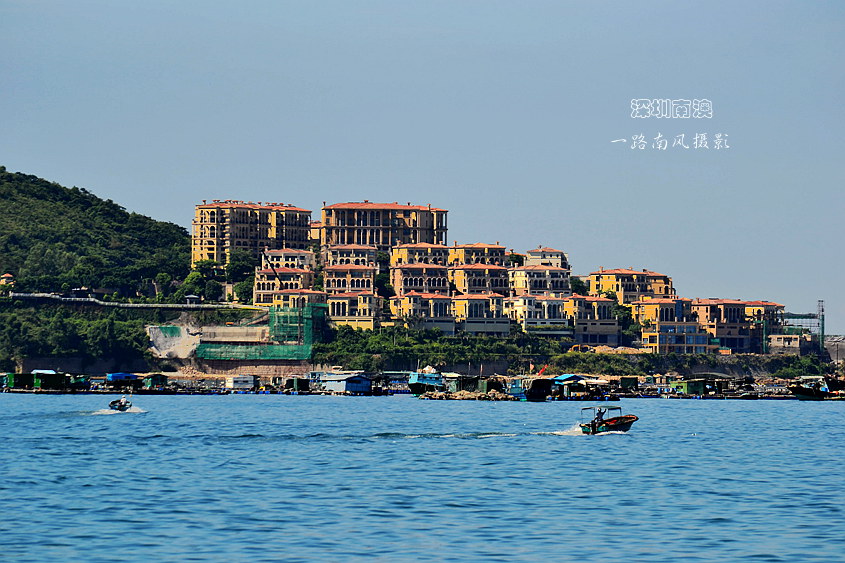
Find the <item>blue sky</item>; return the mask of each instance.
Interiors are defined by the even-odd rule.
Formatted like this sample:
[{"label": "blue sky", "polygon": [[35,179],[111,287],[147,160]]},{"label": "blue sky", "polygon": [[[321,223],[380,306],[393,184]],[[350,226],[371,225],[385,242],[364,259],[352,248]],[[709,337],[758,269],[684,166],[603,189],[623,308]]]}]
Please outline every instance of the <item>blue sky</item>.
[{"label": "blue sky", "polygon": [[[587,273],[601,266],[647,268],[671,275],[681,296],[775,300],[793,311],[813,311],[818,299],[826,299],[828,332],[845,333],[843,194],[845,2],[540,2],[522,1],[162,2],[0,0],[0,109],[3,117],[0,164],[111,198],[128,209],[189,227],[195,203],[214,198],[289,202],[318,212],[324,201],[406,201],[449,208],[450,240],[496,242],[521,251],[543,244],[569,251],[574,273]],[[710,99],[713,119],[631,119],[631,98]],[[649,143],[659,133],[670,140],[669,150],[638,150],[611,140],[643,134]],[[674,135],[709,134],[709,150],[671,148]],[[713,134],[727,134],[729,150],[713,150]]]}]

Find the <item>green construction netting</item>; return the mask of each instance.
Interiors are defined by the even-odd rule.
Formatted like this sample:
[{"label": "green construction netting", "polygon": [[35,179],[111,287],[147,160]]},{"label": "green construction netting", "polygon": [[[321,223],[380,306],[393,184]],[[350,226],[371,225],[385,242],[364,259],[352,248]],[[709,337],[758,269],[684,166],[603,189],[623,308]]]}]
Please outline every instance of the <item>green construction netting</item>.
[{"label": "green construction netting", "polygon": [[202,343],[198,345],[196,352],[197,357],[204,359],[235,360],[303,360],[310,359],[314,337],[315,325],[324,321],[327,306],[322,304],[308,304],[301,307],[271,307],[269,313],[269,330],[271,338],[280,344],[230,344]]},{"label": "green construction netting", "polygon": [[313,342],[315,323],[320,322],[324,319],[327,306],[322,304],[308,304],[301,307],[271,307],[269,313],[269,322],[270,336],[278,342],[293,343],[310,346]]},{"label": "green construction netting", "polygon": [[197,346],[196,353],[198,358],[210,360],[305,360],[310,359],[311,351],[311,346],[297,345],[254,345],[246,344],[242,345],[226,344],[202,343]]}]

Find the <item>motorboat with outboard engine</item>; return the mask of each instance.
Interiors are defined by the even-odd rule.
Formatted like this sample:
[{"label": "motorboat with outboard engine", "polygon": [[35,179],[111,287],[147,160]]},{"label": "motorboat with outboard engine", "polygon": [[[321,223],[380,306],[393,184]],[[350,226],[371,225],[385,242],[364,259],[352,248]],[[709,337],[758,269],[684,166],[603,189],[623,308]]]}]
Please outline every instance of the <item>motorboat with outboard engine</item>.
[{"label": "motorboat with outboard engine", "polygon": [[[638,420],[637,416],[630,414],[622,414],[622,408],[617,406],[609,407],[585,407],[581,409],[582,423],[579,425],[583,433],[592,435],[615,431],[620,432],[625,432],[629,430],[634,422]],[[591,419],[587,422],[583,422],[587,416]]]}]

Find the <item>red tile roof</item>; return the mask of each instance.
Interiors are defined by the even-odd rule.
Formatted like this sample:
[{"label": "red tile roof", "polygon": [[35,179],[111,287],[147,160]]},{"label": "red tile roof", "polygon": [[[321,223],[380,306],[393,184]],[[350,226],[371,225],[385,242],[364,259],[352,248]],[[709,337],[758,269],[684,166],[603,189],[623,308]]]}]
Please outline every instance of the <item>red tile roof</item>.
[{"label": "red tile roof", "polygon": [[538,247],[538,248],[526,251],[526,253],[546,252],[563,253],[563,251],[547,247]]},{"label": "red tile roof", "polygon": [[765,301],[747,301],[744,303],[748,306],[766,306],[781,307],[785,307],[785,305],[773,302]]},{"label": "red tile roof", "polygon": [[512,268],[512,270],[525,271],[550,270],[564,272],[568,271],[566,269],[554,266],[538,265],[531,265],[529,266],[523,266]]},{"label": "red tile roof", "polygon": [[740,300],[732,299],[711,298],[705,299],[696,298],[692,301],[692,305],[745,305],[745,302]]},{"label": "red tile roof", "polygon": [[312,270],[302,269],[297,268],[279,267],[270,268],[259,270],[258,273],[265,274],[277,274],[286,273],[295,274],[312,273]]},{"label": "red tile roof", "polygon": [[410,249],[419,248],[436,248],[441,249],[448,250],[449,247],[441,244],[423,243],[409,243],[395,246],[394,248],[406,248]]},{"label": "red tile roof", "polygon": [[476,243],[472,243],[468,244],[461,244],[453,246],[450,248],[458,249],[462,249],[475,248],[480,249],[484,248],[495,249],[505,249],[506,247],[498,244]]},{"label": "red tile roof", "polygon": [[591,302],[615,302],[614,300],[607,298],[603,297],[591,296],[587,296],[576,294],[572,294],[568,299],[582,299]]},{"label": "red tile roof", "polygon": [[375,297],[375,293],[362,291],[360,292],[350,292],[334,294],[328,295],[328,299],[337,298],[349,298],[361,296],[362,295],[371,296]]},{"label": "red tile roof", "polygon": [[486,293],[482,294],[467,294],[457,295],[452,297],[453,300],[468,299],[480,299],[499,298],[503,298],[504,296],[500,294],[496,293]]},{"label": "red tile roof", "polygon": [[[426,299],[450,299],[450,295],[436,293],[411,291],[404,294],[405,297],[409,296],[425,298]],[[400,299],[402,298],[397,296],[391,299]]]},{"label": "red tile roof", "polygon": [[392,269],[397,269],[401,270],[408,269],[428,269],[445,270],[446,266],[436,264],[418,263],[410,263],[393,267]]},{"label": "red tile roof", "polygon": [[390,203],[378,203],[366,201],[362,202],[347,202],[328,205],[323,207],[323,209],[358,209],[381,210],[421,210],[444,211],[448,210],[428,206],[416,205],[403,205],[396,202]]},{"label": "red tile roof", "polygon": [[503,266],[494,265],[486,264],[463,264],[459,265],[451,266],[448,268],[451,270],[481,270],[485,269],[492,270],[507,270],[507,268]]},{"label": "red tile roof", "polygon": [[277,254],[281,255],[282,254],[313,254],[313,252],[306,250],[297,249],[293,249],[283,248],[285,249],[265,250],[264,253],[269,255]]},{"label": "red tile roof", "polygon": [[312,290],[306,289],[281,289],[283,290],[278,290],[271,292],[274,294],[321,294],[325,295],[327,293],[323,291]]},{"label": "red tile roof", "polygon": [[238,200],[213,200],[212,203],[205,203],[197,205],[196,207],[205,209],[214,208],[230,208],[247,209],[270,210],[295,211],[311,213],[311,210],[297,207],[291,204],[255,202],[246,202]]},{"label": "red tile roof", "polygon": [[651,299],[646,299],[634,301],[630,304],[640,304],[659,303],[663,304],[674,303],[678,301],[691,302],[692,300],[688,298],[655,298]]},{"label": "red tile roof", "polygon": [[337,265],[326,266],[323,271],[333,271],[356,270],[375,270],[375,268],[371,266],[362,265],[346,264],[341,264]]},{"label": "red tile roof", "polygon": [[668,277],[663,274],[657,272],[646,270],[618,269],[610,269],[608,270],[602,270],[591,272],[590,276],[591,275],[603,274],[616,275],[645,275],[649,277]]},{"label": "red tile roof", "polygon": [[376,251],[377,247],[373,246],[352,244],[345,244],[341,245],[332,245],[328,247],[327,251],[338,250],[369,250]]}]

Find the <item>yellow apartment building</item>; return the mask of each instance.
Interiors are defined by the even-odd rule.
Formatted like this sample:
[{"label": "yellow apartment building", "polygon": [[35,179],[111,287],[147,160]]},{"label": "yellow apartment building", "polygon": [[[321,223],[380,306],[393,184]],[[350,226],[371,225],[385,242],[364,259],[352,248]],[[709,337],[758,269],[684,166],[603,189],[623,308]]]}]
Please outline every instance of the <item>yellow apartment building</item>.
[{"label": "yellow apartment building", "polygon": [[376,260],[377,248],[373,246],[350,244],[345,245],[334,245],[328,247],[323,250],[324,264],[329,266],[349,264],[372,266],[376,266]]},{"label": "yellow apartment building", "polygon": [[449,248],[449,252],[448,261],[449,265],[454,266],[469,264],[482,264],[502,266],[506,266],[506,248],[500,244],[473,243],[471,244],[455,245]]},{"label": "yellow apartment building", "polygon": [[[561,297],[522,295],[509,297],[504,300],[504,313],[512,321],[522,327],[523,331],[527,332],[539,329],[545,334],[561,336],[572,336],[571,322],[567,317],[564,309],[565,299]],[[553,326],[554,330],[550,330]]]},{"label": "yellow apartment building", "polygon": [[672,285],[672,279],[668,276],[648,270],[618,269],[605,270],[601,269],[591,273],[586,281],[589,288],[590,295],[599,296],[608,291],[614,291],[620,304],[629,304],[635,301],[657,297],[675,297],[675,291]]},{"label": "yellow apartment building", "polygon": [[752,324],[746,315],[746,305],[744,301],[728,299],[695,299],[691,304],[691,309],[697,321],[710,336],[713,343],[724,349],[730,349],[732,353],[752,353],[751,330]]},{"label": "yellow apartment building", "polygon": [[452,297],[452,309],[458,328],[468,333],[507,336],[510,332],[510,321],[504,314],[504,296],[494,293],[485,294],[469,294]]},{"label": "yellow apartment building", "polygon": [[279,307],[294,308],[301,308],[311,304],[327,304],[327,295],[325,292],[306,289],[286,289],[274,293],[272,305]]},{"label": "yellow apartment building", "polygon": [[290,248],[295,249],[304,249],[308,246],[311,211],[290,205],[278,203],[248,202],[236,200],[213,200],[210,204],[205,201],[195,207],[195,215],[192,225],[192,264],[204,260],[213,260],[224,266],[228,263],[231,252],[238,249],[246,251],[258,259],[265,248],[274,249]]},{"label": "yellow apartment building", "polygon": [[567,296],[571,293],[569,280],[570,274],[569,270],[554,266],[544,265],[530,265],[512,268],[508,272],[511,293],[516,296],[527,295],[540,295]]},{"label": "yellow apartment building", "polygon": [[437,264],[417,263],[412,263],[390,268],[391,285],[398,296],[402,296],[409,292],[426,293],[439,293],[448,296],[449,292],[449,280],[446,266]]},{"label": "yellow apartment building", "polygon": [[378,325],[378,320],[381,309],[381,299],[371,292],[347,292],[328,295],[327,300],[328,305],[327,316],[331,325],[335,327],[345,325],[366,330],[374,330]]},{"label": "yellow apartment building", "polygon": [[268,269],[272,267],[294,268],[313,270],[315,267],[315,256],[313,252],[306,250],[285,248],[276,250],[266,250],[262,252],[261,261],[261,269]]},{"label": "yellow apartment building", "polygon": [[692,300],[683,298],[652,298],[631,303],[633,321],[642,325],[641,334],[642,346],[652,353],[661,354],[675,353],[682,354],[698,354],[713,353],[717,347],[710,342],[710,336],[698,322],[691,308]]},{"label": "yellow apartment building", "polygon": [[401,296],[390,298],[390,308],[392,317],[401,322],[406,326],[419,329],[438,329],[447,335],[454,335],[456,326],[455,318],[452,312],[452,299],[447,295],[434,293],[416,292],[408,292]]},{"label": "yellow apartment building", "polygon": [[574,338],[576,343],[580,344],[618,346],[619,340],[619,328],[618,321],[612,314],[613,300],[607,298],[594,296],[584,296],[575,294],[565,300],[564,309],[567,318],[571,320],[574,328]]},{"label": "yellow apartment building", "polygon": [[321,245],[322,234],[321,236],[322,228],[322,221],[309,221],[309,247],[313,247]]},{"label": "yellow apartment building", "polygon": [[547,247],[539,247],[535,249],[528,250],[525,254],[524,266],[548,266],[570,270],[568,255],[563,251]]},{"label": "yellow apartment building", "polygon": [[654,298],[652,299],[640,300],[630,303],[632,316],[634,322],[644,326],[661,322],[680,322],[695,321],[690,307],[693,300],[685,298]]},{"label": "yellow apartment building", "polygon": [[496,293],[504,295],[509,292],[509,285],[508,270],[504,266],[482,263],[464,264],[448,267],[449,281],[457,292],[463,294]]},{"label": "yellow apartment building", "polygon": [[747,318],[753,321],[760,322],[765,321],[769,327],[778,327],[783,324],[782,316],[785,308],[782,304],[766,301],[746,301],[744,313]]},{"label": "yellow apartment building", "polygon": [[[767,301],[745,301],[745,315],[750,324],[751,348],[753,353],[766,353],[771,352],[770,345],[773,335],[784,332],[784,324],[783,315],[785,306],[781,304]],[[800,353],[806,352],[806,347],[805,340],[800,340],[798,348]],[[793,343],[790,339],[782,340],[774,339],[782,351],[787,347],[779,346],[785,342]],[[805,348],[801,348],[803,344]]]},{"label": "yellow apartment building", "polygon": [[264,269],[256,268],[253,290],[253,303],[256,305],[269,306],[273,304],[274,294],[280,291],[290,289],[299,290],[312,289],[314,281],[314,271],[309,269],[274,267]]},{"label": "yellow apartment building", "polygon": [[430,243],[446,245],[448,210],[427,206],[392,203],[376,203],[366,200],[362,202],[350,202],[325,205],[322,209],[321,246],[353,244],[375,246],[379,251],[390,252],[391,248],[404,244]]},{"label": "yellow apartment building", "polygon": [[329,295],[349,293],[366,292],[375,292],[375,284],[376,270],[373,266],[349,264],[340,264],[338,265],[327,266],[323,269],[324,281],[324,289]]},{"label": "yellow apartment building", "polygon": [[449,251],[449,247],[441,244],[418,243],[416,244],[404,244],[392,248],[390,255],[390,266],[395,267],[415,263],[436,264],[445,266],[448,265]]}]

